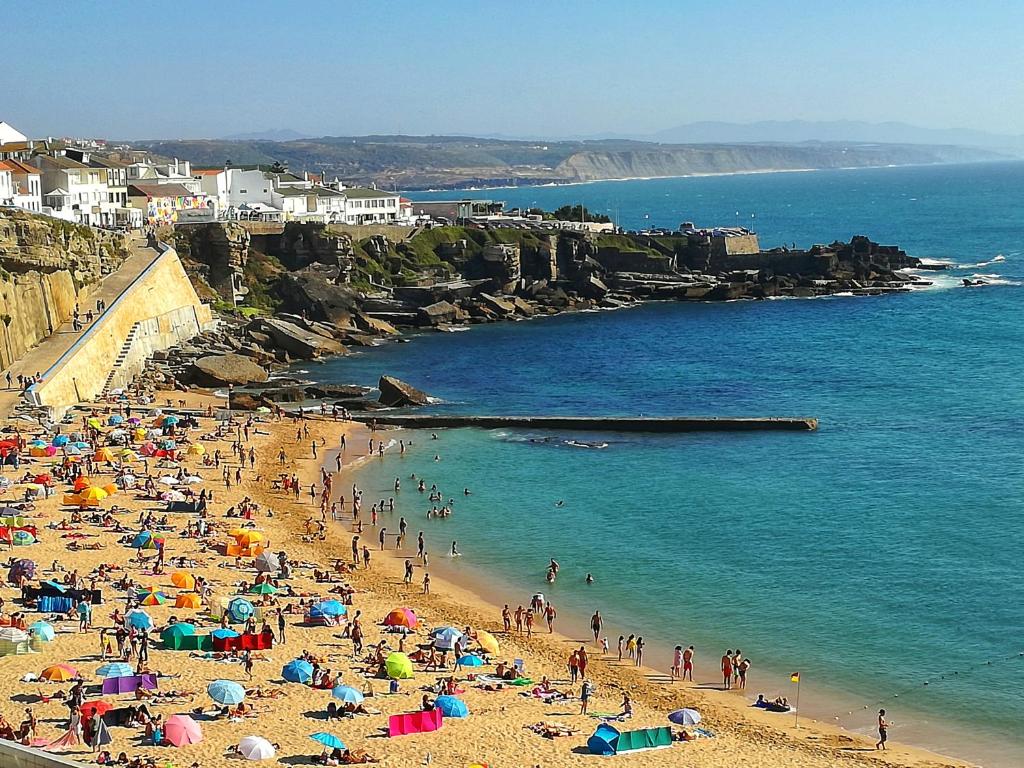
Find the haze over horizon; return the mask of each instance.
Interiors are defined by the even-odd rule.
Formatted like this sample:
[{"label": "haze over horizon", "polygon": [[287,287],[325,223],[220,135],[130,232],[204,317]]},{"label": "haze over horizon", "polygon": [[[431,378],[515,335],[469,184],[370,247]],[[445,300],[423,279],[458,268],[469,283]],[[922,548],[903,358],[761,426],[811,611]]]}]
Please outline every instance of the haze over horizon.
[{"label": "haze over horizon", "polygon": [[[872,0],[858,4],[857,14],[805,0],[758,5],[651,0],[627,12],[607,0],[556,8],[533,0],[516,5],[481,3],[471,9],[448,2],[408,7],[358,7],[313,0],[285,17],[279,4],[258,0],[241,5],[184,1],[160,10],[120,0],[108,4],[84,0],[61,8],[61,23],[47,27],[48,40],[60,56],[39,56],[36,35],[14,35],[6,43],[8,80],[21,85],[6,92],[0,118],[31,135],[79,135],[122,139],[219,137],[286,128],[305,135],[438,134],[559,137],[604,136],[657,137],[677,126],[703,122],[824,121],[902,122],[928,129],[963,129],[1009,135],[1024,134],[1024,85],[1007,74],[1024,70],[1024,5],[984,0],[970,5],[930,4],[923,10]],[[37,5],[17,0],[7,5],[7,18],[27,23],[38,16]]]}]

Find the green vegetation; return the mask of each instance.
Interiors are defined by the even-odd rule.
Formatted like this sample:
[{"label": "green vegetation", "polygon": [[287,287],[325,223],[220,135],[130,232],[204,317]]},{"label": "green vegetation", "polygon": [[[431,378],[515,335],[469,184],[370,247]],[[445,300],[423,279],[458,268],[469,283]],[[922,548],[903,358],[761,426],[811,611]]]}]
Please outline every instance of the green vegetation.
[{"label": "green vegetation", "polygon": [[578,222],[583,221],[601,223],[610,223],[611,219],[607,216],[602,214],[594,214],[584,206],[578,204],[576,205],[568,205],[562,206],[553,212],[553,217],[558,220],[565,221],[574,221]]},{"label": "green vegetation", "polygon": [[243,270],[243,283],[248,289],[248,293],[245,298],[245,303],[250,309],[266,312],[273,312],[281,302],[274,293],[273,286],[280,274],[286,271],[284,266],[276,257],[254,250],[250,250],[248,259]]}]

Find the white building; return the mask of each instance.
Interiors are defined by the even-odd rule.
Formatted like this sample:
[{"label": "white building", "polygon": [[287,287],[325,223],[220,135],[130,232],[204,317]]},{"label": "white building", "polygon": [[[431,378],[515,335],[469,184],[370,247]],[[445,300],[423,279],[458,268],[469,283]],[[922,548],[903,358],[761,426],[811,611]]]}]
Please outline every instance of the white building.
[{"label": "white building", "polygon": [[116,205],[110,201],[108,193],[107,168],[93,168],[82,162],[63,156],[38,155],[37,160],[41,173],[44,212],[70,221],[97,226],[118,226]]},{"label": "white building", "polygon": [[352,224],[381,224],[395,223],[402,214],[399,203],[401,195],[371,188],[359,187],[345,187],[336,181],[327,186],[342,193],[346,197],[345,212],[345,223]]},{"label": "white building", "polygon": [[14,182],[12,170],[6,166],[6,160],[0,163],[0,206],[14,206]]},{"label": "white building", "polygon": [[20,132],[4,121],[0,121],[0,144],[28,142],[28,137]]},{"label": "white building", "polygon": [[[10,204],[19,208],[38,213],[42,212],[41,177],[39,169],[20,161],[14,160],[0,161],[0,173],[7,171],[11,175],[12,195]],[[0,204],[7,204],[5,195],[0,191]]]}]

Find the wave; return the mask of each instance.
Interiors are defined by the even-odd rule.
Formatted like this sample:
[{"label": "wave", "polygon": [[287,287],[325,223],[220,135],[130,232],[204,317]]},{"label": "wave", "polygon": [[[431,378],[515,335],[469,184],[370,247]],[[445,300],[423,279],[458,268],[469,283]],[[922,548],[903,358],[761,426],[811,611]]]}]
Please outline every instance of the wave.
[{"label": "wave", "polygon": [[1006,257],[1002,254],[998,254],[990,260],[978,262],[973,264],[959,264],[954,268],[961,269],[972,269],[979,268],[1006,261]]},{"label": "wave", "polygon": [[967,287],[982,287],[988,285],[1019,286],[1024,284],[1020,281],[1008,279],[998,274],[975,273],[968,276],[969,278],[981,282],[976,286],[964,286]]}]

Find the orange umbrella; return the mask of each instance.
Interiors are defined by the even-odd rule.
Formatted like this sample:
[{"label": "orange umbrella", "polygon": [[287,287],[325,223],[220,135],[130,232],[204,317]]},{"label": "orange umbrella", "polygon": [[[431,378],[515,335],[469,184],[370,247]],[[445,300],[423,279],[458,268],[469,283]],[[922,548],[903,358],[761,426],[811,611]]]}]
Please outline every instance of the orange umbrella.
[{"label": "orange umbrella", "polygon": [[247,531],[234,537],[238,545],[244,547],[250,547],[254,544],[262,542],[264,538],[263,534],[256,531]]},{"label": "orange umbrella", "polygon": [[76,480],[74,484],[74,490],[78,492],[90,486],[92,483],[91,479],[84,475],[80,475]]},{"label": "orange umbrella", "polygon": [[112,452],[109,448],[101,447],[94,453],[93,461],[113,463],[115,458]]},{"label": "orange umbrella", "polygon": [[194,593],[181,593],[176,597],[175,604],[175,608],[182,608],[197,609],[201,608],[202,604],[200,596]]},{"label": "orange umbrella", "polygon": [[46,668],[41,672],[40,677],[45,680],[57,682],[65,682],[74,678],[78,675],[77,670],[65,664],[58,664]]},{"label": "orange umbrella", "polygon": [[185,572],[176,572],[171,575],[171,583],[175,586],[181,589],[191,590],[195,588],[195,579],[192,574]]}]

